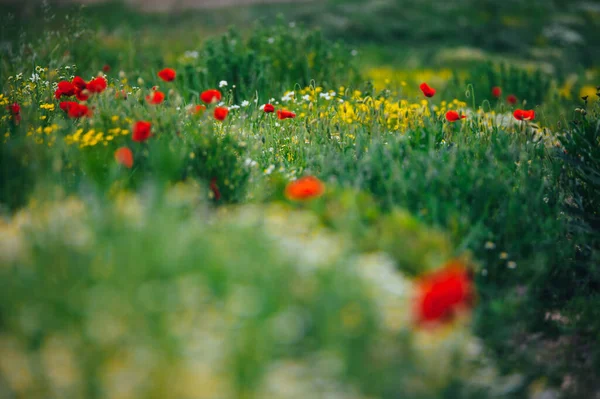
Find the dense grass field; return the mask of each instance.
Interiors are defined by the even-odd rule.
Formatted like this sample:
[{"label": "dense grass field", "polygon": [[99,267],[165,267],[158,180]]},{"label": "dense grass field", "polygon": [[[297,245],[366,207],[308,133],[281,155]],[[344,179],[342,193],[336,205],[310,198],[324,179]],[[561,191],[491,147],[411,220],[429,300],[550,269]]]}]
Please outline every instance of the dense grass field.
[{"label": "dense grass field", "polygon": [[[51,6],[1,6],[0,115],[0,398],[597,398],[600,393],[600,81],[597,32],[600,10],[593,3],[483,2],[455,1],[450,9],[428,1],[410,8],[414,27],[404,13],[404,2],[367,2],[371,17],[362,17],[354,2],[327,1],[302,6],[276,5],[171,14],[144,14],[115,3],[84,8]],[[439,23],[460,10],[458,25]]]}]

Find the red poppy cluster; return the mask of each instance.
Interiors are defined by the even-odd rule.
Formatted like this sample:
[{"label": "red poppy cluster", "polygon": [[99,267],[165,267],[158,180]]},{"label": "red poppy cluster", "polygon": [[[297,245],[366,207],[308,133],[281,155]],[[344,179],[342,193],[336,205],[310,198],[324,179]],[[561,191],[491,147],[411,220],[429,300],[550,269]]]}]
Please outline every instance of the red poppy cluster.
[{"label": "red poppy cluster", "polygon": [[85,105],[77,102],[71,101],[64,101],[60,102],[59,106],[63,111],[67,113],[68,117],[73,118],[90,117],[92,114],[91,110]]},{"label": "red poppy cluster", "polygon": [[[295,118],[296,114],[295,113],[288,110],[283,109],[281,110],[277,110],[277,117],[281,120]],[[276,110],[275,111],[275,106],[269,103],[266,103],[262,108],[264,113],[274,113]]]},{"label": "red poppy cluster", "polygon": [[[133,127],[132,136],[132,140],[136,142],[143,142],[147,140],[152,136],[151,129],[151,123],[146,121],[137,121]],[[134,161],[133,152],[127,147],[120,147],[115,151],[114,156],[116,162],[122,165],[127,168],[132,168]]]},{"label": "red poppy cluster", "polygon": [[86,101],[91,93],[101,93],[106,89],[107,85],[106,79],[102,77],[95,78],[88,82],[78,76],[75,76],[72,81],[60,81],[55,92],[56,99],[60,99],[62,97],[68,97],[75,96],[80,101]]},{"label": "red poppy cluster", "polygon": [[[424,95],[429,98],[433,97],[436,93],[436,90],[428,85],[427,83],[423,83],[419,86]],[[493,87],[491,92],[492,96],[496,98],[500,98],[502,94],[502,90],[501,87],[497,86]],[[515,105],[518,101],[517,97],[513,94],[511,94],[506,97],[506,101],[511,105]]]},{"label": "red poppy cluster", "polygon": [[[492,96],[497,99],[501,98],[502,94],[502,88],[497,86],[494,86],[491,91]],[[511,94],[506,97],[506,101],[511,105],[515,105],[518,101],[517,97],[513,94]]]},{"label": "red poppy cluster", "polygon": [[[200,96],[201,101],[208,105],[221,101],[222,95],[220,91],[215,89],[210,89],[201,93]],[[213,110],[213,115],[216,120],[223,121],[225,120],[229,112],[229,108],[218,106]],[[201,113],[205,111],[207,106],[199,105],[195,107],[195,113]]]},{"label": "red poppy cluster", "polygon": [[414,308],[415,320],[418,325],[429,325],[441,322],[450,321],[463,311],[470,309],[474,301],[474,287],[469,272],[462,262],[458,261],[452,261],[441,269],[425,275],[420,278],[417,282],[416,296],[414,304]]}]

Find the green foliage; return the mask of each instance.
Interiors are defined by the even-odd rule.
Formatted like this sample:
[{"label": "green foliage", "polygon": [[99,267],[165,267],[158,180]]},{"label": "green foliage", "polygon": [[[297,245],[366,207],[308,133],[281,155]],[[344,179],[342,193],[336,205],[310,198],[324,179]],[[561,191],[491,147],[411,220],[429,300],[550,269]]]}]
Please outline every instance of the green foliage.
[{"label": "green foliage", "polygon": [[234,29],[219,37],[211,38],[204,43],[196,62],[187,63],[183,79],[184,84],[189,90],[196,93],[212,87],[217,87],[221,80],[227,81],[230,87],[235,87],[232,98],[236,101],[253,97],[257,88],[261,88],[262,102],[267,102],[270,97],[277,96],[296,85],[304,87],[314,83],[329,88],[336,88],[340,85],[355,82],[358,74],[351,61],[350,51],[340,43],[333,43],[325,39],[320,31],[291,28],[280,21],[276,26],[268,26],[258,23],[247,38]]},{"label": "green foliage", "polygon": [[[537,287],[533,291],[533,299],[545,303],[544,307],[549,318],[542,330],[544,335],[555,341],[562,340],[566,355],[559,371],[563,372],[574,369],[579,371],[570,391],[571,398],[587,396],[599,389],[600,352],[596,344],[600,327],[599,317],[600,299],[598,292],[600,288],[600,271],[597,266],[600,259],[600,218],[598,214],[600,203],[600,104],[594,97],[584,102],[595,101],[592,106],[579,108],[575,111],[576,115],[560,139],[564,148],[557,151],[557,170],[560,181],[566,192],[565,211],[569,217],[570,238],[576,245],[576,252],[567,262],[552,269],[548,269]],[[600,97],[600,89],[596,96]]]},{"label": "green foliage", "polygon": [[16,209],[27,201],[27,196],[33,189],[35,179],[33,171],[26,163],[28,150],[25,146],[19,143],[13,143],[10,145],[4,145],[0,146],[0,204],[2,204],[10,209]]},{"label": "green foliage", "polygon": [[242,202],[246,197],[245,192],[250,173],[247,167],[243,165],[244,159],[245,147],[229,134],[209,133],[202,133],[198,139],[194,141],[191,149],[193,156],[187,163],[186,175],[200,178],[216,187],[220,195],[220,202],[231,203]]},{"label": "green foliage", "polygon": [[[480,103],[487,100],[493,105],[499,102],[505,102],[508,95],[515,95],[518,102],[516,106],[521,108],[522,104],[528,109],[532,109],[544,103],[548,100],[554,100],[550,96],[557,96],[553,86],[553,76],[538,68],[530,70],[504,63],[496,64],[489,62],[476,64],[469,69],[464,78],[460,79],[459,74],[455,74],[448,90],[451,98],[461,98],[468,102],[472,102],[470,97],[474,94],[476,103]],[[502,89],[502,95],[498,100],[492,96],[492,90],[495,86]],[[468,85],[469,88],[465,95],[465,89]]]}]

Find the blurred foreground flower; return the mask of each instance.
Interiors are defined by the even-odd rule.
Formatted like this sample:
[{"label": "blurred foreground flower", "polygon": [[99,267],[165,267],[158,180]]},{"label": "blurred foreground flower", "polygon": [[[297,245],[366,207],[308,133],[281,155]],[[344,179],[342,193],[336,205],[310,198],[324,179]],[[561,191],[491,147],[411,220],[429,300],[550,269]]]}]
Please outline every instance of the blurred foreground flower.
[{"label": "blurred foreground flower", "polygon": [[125,147],[121,147],[115,151],[115,160],[120,164],[130,169],[133,165],[133,156],[132,152],[129,148]]},{"label": "blurred foreground flower", "polygon": [[200,115],[206,110],[206,106],[202,105],[196,105],[196,106],[192,108],[194,114],[199,115]]},{"label": "blurred foreground flower", "polygon": [[281,120],[291,118],[295,118],[296,116],[297,115],[293,112],[286,110],[278,110],[277,113],[278,118]]},{"label": "blurred foreground flower", "polygon": [[324,193],[325,187],[323,183],[317,178],[313,176],[307,176],[294,181],[289,183],[285,190],[285,195],[288,199],[293,200],[306,200],[319,197]]},{"label": "blurred foreground flower", "polygon": [[423,276],[417,283],[417,292],[415,305],[416,321],[420,325],[438,322],[443,322],[452,320],[460,311],[465,311],[471,308],[474,297],[474,288],[470,277],[465,265],[458,261],[453,261],[441,269]]},{"label": "blurred foreground flower", "polygon": [[146,96],[146,100],[151,104],[156,105],[161,104],[164,100],[165,96],[163,92],[158,91],[154,91],[151,95]]}]

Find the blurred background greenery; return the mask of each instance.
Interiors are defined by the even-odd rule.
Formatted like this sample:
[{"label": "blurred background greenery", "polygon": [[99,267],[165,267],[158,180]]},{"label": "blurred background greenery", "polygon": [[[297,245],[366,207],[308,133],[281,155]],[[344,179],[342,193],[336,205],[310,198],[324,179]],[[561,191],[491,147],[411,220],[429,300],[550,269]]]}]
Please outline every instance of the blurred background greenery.
[{"label": "blurred background greenery", "polygon": [[[322,29],[328,38],[340,38],[350,44],[369,49],[361,58],[362,62],[408,63],[431,66],[446,65],[449,60],[470,61],[490,53],[511,59],[534,60],[560,72],[571,71],[575,64],[587,68],[598,65],[600,57],[600,4],[594,1],[574,0],[506,0],[453,0],[449,1],[429,0],[416,1],[398,0],[336,0],[292,2],[278,1],[256,4],[251,1],[230,0],[213,2],[191,1],[156,2],[160,12],[149,2],[94,2],[81,9],[79,5],[62,3],[61,9],[52,8],[52,14],[71,13],[77,8],[87,19],[87,27],[105,32],[109,41],[111,32],[129,32],[138,39],[136,46],[155,46],[156,50],[166,56],[174,52],[195,47],[205,35],[223,32],[230,24],[247,31],[258,18],[265,25],[273,24],[277,15],[282,15],[284,20]],[[3,30],[13,32],[12,25],[28,31],[32,29],[38,33],[48,29],[51,20],[46,20],[47,24],[29,24],[28,21],[37,20],[44,8],[41,1],[28,1],[2,5]],[[55,23],[63,19],[54,18]]]}]

